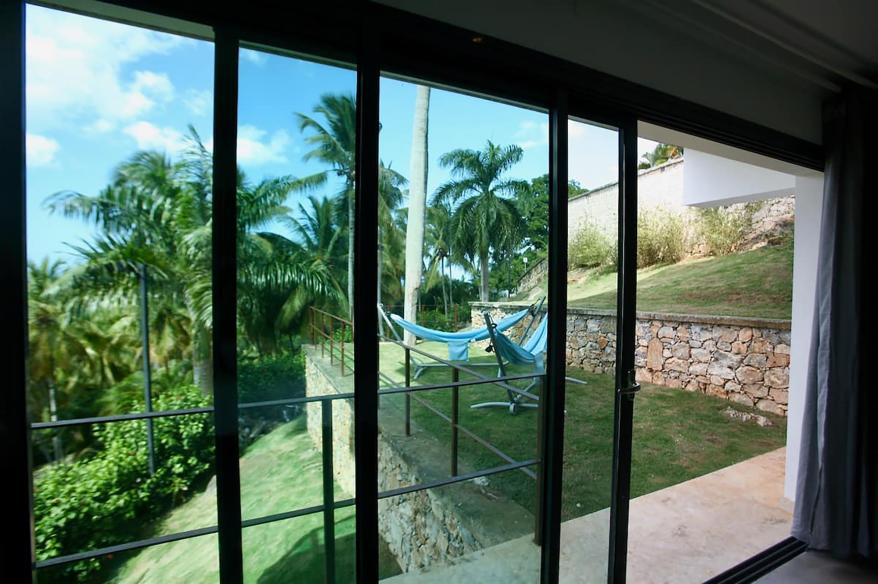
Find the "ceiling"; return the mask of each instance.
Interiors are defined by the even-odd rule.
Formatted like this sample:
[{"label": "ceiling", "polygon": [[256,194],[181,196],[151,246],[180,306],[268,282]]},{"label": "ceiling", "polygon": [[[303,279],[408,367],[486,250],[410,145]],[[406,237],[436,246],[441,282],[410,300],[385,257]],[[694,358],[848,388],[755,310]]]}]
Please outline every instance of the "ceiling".
[{"label": "ceiling", "polygon": [[544,52],[708,106],[819,144],[822,139],[821,109],[824,100],[850,82],[878,89],[878,0],[444,0],[440,2],[405,0],[378,0],[383,3]]}]

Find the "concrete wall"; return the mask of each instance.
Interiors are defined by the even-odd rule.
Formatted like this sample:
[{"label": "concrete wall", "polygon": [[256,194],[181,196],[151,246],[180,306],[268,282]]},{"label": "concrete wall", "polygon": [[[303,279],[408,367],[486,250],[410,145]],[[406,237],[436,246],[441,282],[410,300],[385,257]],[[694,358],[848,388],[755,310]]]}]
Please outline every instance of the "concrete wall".
[{"label": "concrete wall", "polygon": [[667,10],[659,10],[647,3],[606,0],[575,1],[569,0],[501,0],[422,2],[407,0],[379,0],[386,4],[498,38],[565,59],[818,143],[822,140],[822,102],[830,93],[826,89],[778,64],[779,60],[770,56],[770,47],[756,46],[758,38],[743,44],[731,43],[720,35],[712,34]]},{"label": "concrete wall", "polygon": [[796,177],[796,194],[793,281],[792,338],[790,377],[791,390],[789,398],[789,412],[787,430],[787,468],[784,491],[787,498],[794,501],[801,444],[802,419],[804,407],[804,394],[810,360],[809,356],[813,329],[817,278],[819,237],[821,232],[823,195],[823,177]]},{"label": "concrete wall", "polygon": [[[568,241],[572,241],[584,221],[589,221],[599,228],[607,235],[615,239],[617,233],[618,201],[618,183],[613,183],[570,200],[568,204]],[[641,210],[659,207],[678,210],[682,205],[684,166],[683,159],[678,159],[654,168],[638,171],[638,203]]]},{"label": "concrete wall", "polygon": [[795,186],[795,176],[690,149],[685,150],[686,170],[683,178],[682,203],[686,205],[703,206],[717,206],[778,197],[790,194]]},{"label": "concrete wall", "polygon": [[[532,532],[534,522],[533,515],[489,486],[494,477],[462,482],[450,487],[416,491],[379,500],[379,533],[404,572],[416,571],[436,564],[445,564],[464,555]],[[437,477],[436,460],[447,461],[448,444],[439,444],[413,422],[413,436],[406,436],[402,430],[403,424],[391,402],[383,401],[378,436],[378,491],[382,492],[419,484]],[[335,480],[349,498],[355,494],[354,421],[353,402],[349,399],[333,400],[333,468]],[[352,392],[354,375],[341,376],[337,367],[330,367],[328,359],[321,358],[319,349],[305,346],[306,396],[333,395]],[[307,403],[307,430],[316,448],[322,451],[322,420],[321,403]]]}]

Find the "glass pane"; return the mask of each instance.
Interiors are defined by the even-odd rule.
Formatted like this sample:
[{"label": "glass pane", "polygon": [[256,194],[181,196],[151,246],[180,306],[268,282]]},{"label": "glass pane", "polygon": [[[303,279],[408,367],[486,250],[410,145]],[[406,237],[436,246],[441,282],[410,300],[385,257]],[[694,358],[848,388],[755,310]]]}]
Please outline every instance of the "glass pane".
[{"label": "glass pane", "polygon": [[[537,470],[534,466],[440,487],[379,499],[379,530],[403,575],[395,577],[381,577],[384,582],[539,582],[540,550],[534,540],[536,516],[533,512],[537,495],[536,482],[522,472]],[[521,474],[527,480],[520,496],[530,504],[522,505],[506,496],[504,485],[515,481],[515,476]]]},{"label": "glass pane", "polygon": [[[37,573],[37,581],[41,583],[92,582],[112,582],[122,584],[131,584],[147,582],[183,582],[199,584],[211,584],[219,582],[217,535],[210,534],[131,551],[116,553],[99,558],[39,569]],[[103,567],[96,578],[96,568]]]},{"label": "glass pane", "polygon": [[[628,575],[634,581],[649,577],[683,583],[703,582],[788,537],[792,518],[792,502],[785,497],[786,421],[790,366],[794,204],[793,177],[712,154],[641,139],[641,170],[639,175],[637,371],[643,390],[637,395],[634,419]],[[765,178],[790,185],[787,192],[765,187]],[[656,561],[673,554],[674,562]],[[730,191],[740,195],[729,201]]]},{"label": "glass pane", "polygon": [[[140,412],[208,407],[212,404],[211,355],[211,154],[213,78],[213,47],[211,43],[31,5],[27,9],[27,223],[29,346],[27,398],[31,423]],[[32,430],[35,552],[38,560],[216,524],[212,418],[211,414],[140,421],[72,425],[57,429]],[[98,581],[109,578],[118,561],[107,559],[54,569],[60,580]]]},{"label": "glass pane", "polygon": [[[146,420],[107,423],[93,426],[91,431],[96,440],[93,452],[83,454],[76,460],[42,467],[34,472],[34,521],[38,561],[157,536],[167,535],[216,525],[216,510],[213,420],[211,414],[193,414],[153,420],[152,473]],[[51,441],[53,429],[34,430],[34,434],[49,434],[44,439]],[[83,431],[80,426],[73,426],[72,431]]]},{"label": "glass pane", "polygon": [[619,135],[617,130],[571,119],[568,124],[569,141],[567,319],[567,369],[562,496],[561,576],[583,582],[606,582],[609,530],[609,509],[611,498],[615,394],[616,322],[618,210],[618,167]]},{"label": "glass pane", "polygon": [[[545,332],[542,320],[544,285],[530,280],[544,268],[548,233],[548,118],[546,113],[398,79],[382,77],[380,110],[379,261],[379,381],[383,391],[379,409],[379,492],[414,486],[539,458],[539,409],[544,373]],[[477,478],[463,486],[435,489],[380,501],[379,528],[404,572],[439,569],[478,549],[468,559],[478,559],[503,542],[533,532],[537,466],[525,470]],[[498,513],[495,522],[478,520],[458,533],[457,526],[471,520],[482,502]],[[526,556],[518,567],[530,574],[539,572],[536,557]],[[429,506],[441,492],[448,498],[432,511]],[[438,386],[425,391],[405,392],[406,387]],[[450,386],[474,381],[478,384]]]},{"label": "glass pane", "polygon": [[[240,49],[238,160],[241,185],[238,192],[238,380],[240,409],[242,515],[245,520],[332,503],[324,500],[323,407],[327,408],[334,432],[331,453],[334,501],[352,498],[354,487],[353,430],[353,399],[308,403],[296,400],[353,392],[353,363],[350,284],[352,263],[350,230],[354,189],[356,73],[353,69],[312,62],[256,47]],[[253,527],[258,532],[268,532],[269,527]],[[252,406],[267,401],[271,406]]]}]

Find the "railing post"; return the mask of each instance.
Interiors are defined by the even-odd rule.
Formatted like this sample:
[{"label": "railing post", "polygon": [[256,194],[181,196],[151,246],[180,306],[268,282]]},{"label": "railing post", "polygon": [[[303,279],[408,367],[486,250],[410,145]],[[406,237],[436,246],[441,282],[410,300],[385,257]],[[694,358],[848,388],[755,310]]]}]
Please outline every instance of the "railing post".
[{"label": "railing post", "polygon": [[316,344],[315,339],[315,317],[314,308],[310,306],[309,313],[309,329],[311,341],[311,344],[314,345]]},{"label": "railing post", "polygon": [[325,358],[325,342],[326,338],[325,331],[325,320],[323,315],[321,312],[320,317],[320,329],[319,327],[321,346],[321,358]]},{"label": "railing post", "polygon": [[[406,391],[405,398],[405,436],[411,436],[411,426],[410,422],[411,416],[411,394]],[[404,349],[405,357],[405,388],[411,388],[411,355],[409,347]]]},{"label": "railing post", "polygon": [[330,361],[331,365],[334,364],[334,349],[335,351],[334,342],[334,321],[331,317],[329,320],[329,332],[330,354]]},{"label": "railing post", "polygon": [[335,545],[334,522],[334,487],[333,454],[332,399],[321,400],[322,427],[323,505],[325,578],[326,584],[335,584]]},{"label": "railing post", "polygon": [[[451,476],[457,476],[458,472],[458,438],[459,434],[458,430],[459,418],[459,389],[456,385],[452,387],[452,403],[451,422],[452,426],[451,445]],[[457,383],[459,380],[459,371],[456,367],[452,367],[452,383]]]},{"label": "railing post", "polygon": [[346,323],[342,320],[341,329],[341,341],[340,345],[341,353],[340,363],[341,367],[341,376],[343,377],[345,373],[345,366],[344,361],[345,355]]},{"label": "railing post", "polygon": [[[535,516],[534,539],[534,543],[539,546],[542,541],[542,517],[544,512],[543,491],[544,472],[540,467],[540,471],[537,475],[536,487],[537,507]],[[538,411],[537,446],[537,451],[542,457],[543,447],[543,433],[545,425],[545,416],[547,415],[546,404],[546,378],[542,376]],[[542,466],[545,462],[541,460],[540,465]]]}]

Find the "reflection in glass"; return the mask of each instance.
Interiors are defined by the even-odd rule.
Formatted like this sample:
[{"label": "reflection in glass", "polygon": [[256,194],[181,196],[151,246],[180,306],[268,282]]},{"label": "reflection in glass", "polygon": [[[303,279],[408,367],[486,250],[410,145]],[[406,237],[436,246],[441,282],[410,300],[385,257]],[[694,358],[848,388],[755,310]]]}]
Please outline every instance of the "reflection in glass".
[{"label": "reflection in glass", "polygon": [[[27,7],[27,89],[28,416],[32,423],[33,503],[35,558],[39,561],[216,524],[213,422],[210,414],[51,426],[69,420],[155,411],[208,408],[212,405],[211,286],[211,124],[213,44],[32,5]],[[209,581],[216,576],[215,539],[205,536],[187,544],[201,556],[195,571],[187,561],[170,570],[164,561],[176,556],[183,543],[152,548],[38,570],[38,581],[53,582],[192,578]]]},{"label": "reflection in glass", "polygon": [[568,125],[569,143],[568,226],[568,302],[567,333],[567,372],[564,434],[564,460],[562,486],[561,571],[562,579],[575,574],[577,582],[606,582],[609,535],[609,507],[611,502],[615,384],[616,332],[616,277],[618,202],[618,134],[616,130],[570,119]]},{"label": "reflection in glass", "polygon": [[[381,81],[381,181],[379,193],[379,280],[380,382],[378,491],[423,487],[466,474],[471,479],[454,485],[390,496],[379,501],[379,530],[403,573],[448,571],[450,581],[504,581],[500,574],[534,580],[539,568],[534,536],[539,450],[540,399],[544,377],[542,313],[536,309],[543,295],[540,286],[521,286],[530,267],[538,267],[547,255],[548,196],[544,189],[548,164],[547,114],[384,76]],[[503,566],[502,550],[515,548],[515,567]],[[496,474],[497,467],[526,466]],[[458,573],[462,565],[473,569],[472,575]],[[496,321],[497,329],[488,330],[487,321]],[[404,391],[431,385],[430,390]]]},{"label": "reflection in glass", "polygon": [[355,569],[354,506],[334,507],[354,496],[353,398],[339,396],[353,393],[353,329],[350,317],[353,304],[353,218],[356,133],[356,71],[253,48],[241,48],[239,64],[239,95],[238,284],[238,368],[241,499],[243,521],[308,510],[304,516],[244,527],[244,580],[255,582],[323,582],[329,560],[338,582],[353,581]]}]

